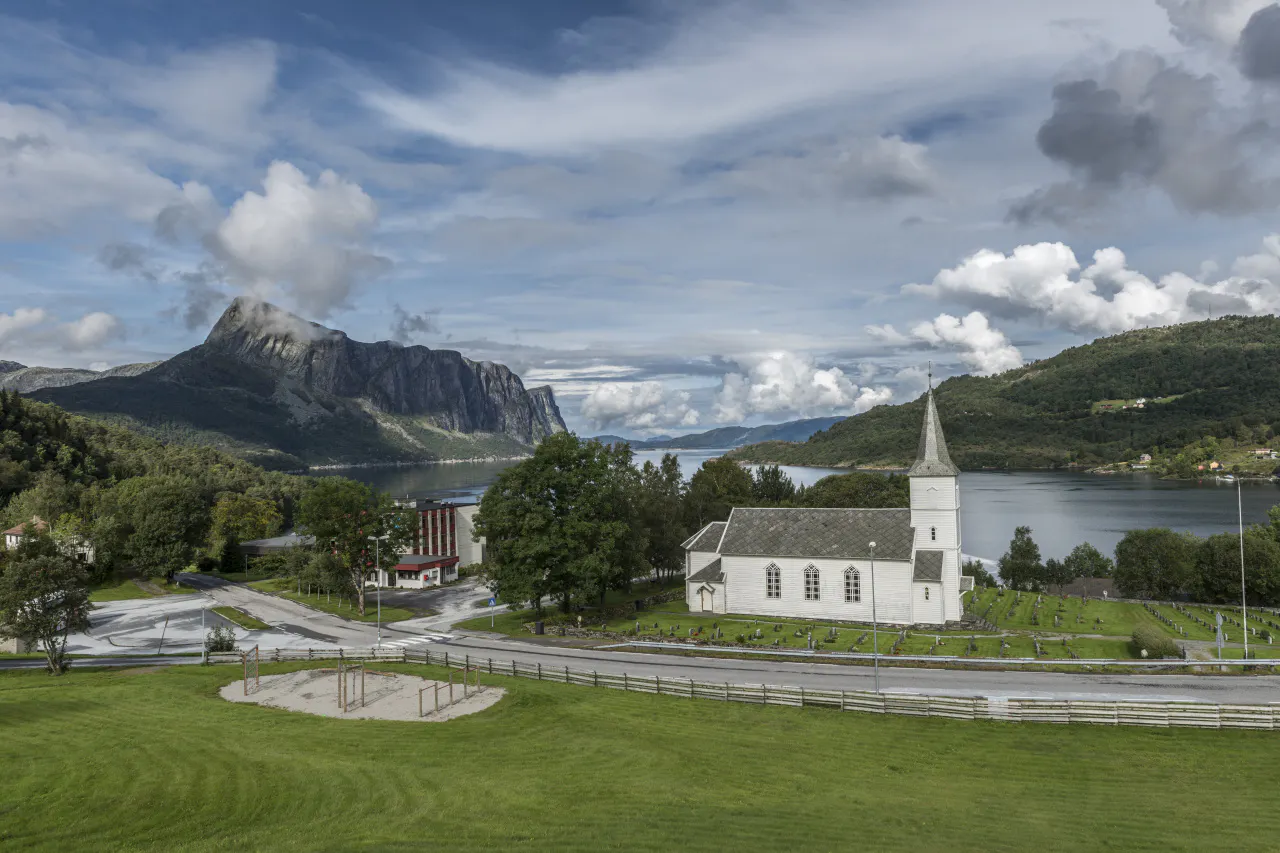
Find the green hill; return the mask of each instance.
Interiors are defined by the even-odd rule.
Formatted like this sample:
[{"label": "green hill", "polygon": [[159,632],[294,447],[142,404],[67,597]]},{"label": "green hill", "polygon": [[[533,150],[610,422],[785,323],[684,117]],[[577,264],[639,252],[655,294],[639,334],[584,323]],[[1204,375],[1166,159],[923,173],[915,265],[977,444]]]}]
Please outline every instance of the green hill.
[{"label": "green hill", "polygon": [[[960,376],[945,381],[934,391],[953,460],[965,469],[1088,466],[1130,459],[1143,452],[1179,448],[1208,436],[1263,443],[1271,440],[1280,424],[1280,317],[1236,317],[1129,332],[1063,351],[1057,355],[993,377]],[[737,449],[730,455],[741,460],[797,465],[844,467],[905,466],[914,458],[924,398],[900,406],[881,406],[840,422],[801,443],[768,442]]]}]

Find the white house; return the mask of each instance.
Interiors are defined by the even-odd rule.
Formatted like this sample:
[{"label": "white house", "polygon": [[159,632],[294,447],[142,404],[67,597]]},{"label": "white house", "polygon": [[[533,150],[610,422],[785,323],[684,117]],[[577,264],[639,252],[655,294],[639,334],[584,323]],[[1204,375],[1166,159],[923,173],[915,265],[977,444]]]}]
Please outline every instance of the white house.
[{"label": "white house", "polygon": [[961,618],[961,557],[958,470],[950,460],[931,390],[929,391],[917,458],[910,470],[910,508],[902,509],[733,508],[727,522],[711,522],[686,541],[686,596],[690,610],[822,620],[869,621],[872,617],[872,574],[874,558],[875,616],[884,623],[937,625]]}]

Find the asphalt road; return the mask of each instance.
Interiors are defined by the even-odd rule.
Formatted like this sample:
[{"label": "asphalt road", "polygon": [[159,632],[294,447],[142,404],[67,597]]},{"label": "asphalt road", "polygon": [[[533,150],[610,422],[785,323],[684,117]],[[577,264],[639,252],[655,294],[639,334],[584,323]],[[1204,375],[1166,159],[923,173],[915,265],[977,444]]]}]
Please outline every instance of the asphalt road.
[{"label": "asphalt road", "polygon": [[[477,633],[462,634],[451,630],[453,623],[486,611],[473,606],[488,595],[472,580],[461,584],[415,594],[414,605],[439,611],[437,615],[382,626],[382,647],[414,649],[430,644],[482,659],[516,660],[529,664],[704,681],[855,690],[874,690],[874,673],[871,667],[796,661],[692,657],[666,654],[569,648]],[[148,649],[168,614],[170,637],[176,629],[184,642],[164,645],[166,650],[186,651],[191,626],[198,627],[199,611],[213,603],[232,605],[274,626],[270,632],[246,632],[240,643],[253,642],[264,648],[334,645],[363,649],[378,643],[378,628],[374,624],[353,622],[239,585],[206,576],[184,575],[183,580],[200,588],[204,595],[119,603],[104,609],[92,633],[109,644],[93,643],[104,657],[90,661],[78,660],[75,665],[164,665],[190,663],[191,659],[152,656],[120,657],[125,643],[111,634],[124,628],[130,648]],[[1010,670],[973,671],[880,667],[880,687],[886,691],[944,695],[1081,699],[1182,700],[1248,704],[1280,702],[1280,676],[1051,673]],[[43,667],[40,660],[0,659],[0,668]]]}]

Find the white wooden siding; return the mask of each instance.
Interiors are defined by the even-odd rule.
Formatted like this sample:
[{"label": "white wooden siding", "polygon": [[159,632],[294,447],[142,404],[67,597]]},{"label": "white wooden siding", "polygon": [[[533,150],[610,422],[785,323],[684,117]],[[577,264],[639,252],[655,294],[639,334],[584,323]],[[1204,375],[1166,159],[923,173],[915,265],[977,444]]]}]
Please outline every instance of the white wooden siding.
[{"label": "white wooden siding", "polygon": [[[822,620],[869,621],[872,617],[872,587],[870,562],[863,560],[843,560],[722,556],[722,568],[726,576],[726,612],[792,618]],[[875,564],[876,617],[883,623],[911,624],[911,563],[877,560]],[[861,603],[846,603],[844,599],[844,570],[851,566],[861,571]],[[811,564],[820,570],[820,599],[816,601],[804,599],[804,570]],[[772,563],[781,569],[781,598],[767,599],[765,592],[765,568]]]}]

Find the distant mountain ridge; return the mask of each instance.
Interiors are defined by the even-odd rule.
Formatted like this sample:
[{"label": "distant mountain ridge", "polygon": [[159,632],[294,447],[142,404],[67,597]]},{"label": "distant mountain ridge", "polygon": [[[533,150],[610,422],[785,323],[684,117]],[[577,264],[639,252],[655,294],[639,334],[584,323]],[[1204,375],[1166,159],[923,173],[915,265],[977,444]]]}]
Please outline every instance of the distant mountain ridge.
[{"label": "distant mountain ridge", "polygon": [[34,366],[29,367],[13,361],[0,361],[0,390],[16,391],[26,394],[45,388],[60,387],[117,376],[134,376],[147,371],[162,363],[158,362],[126,364],[100,371],[76,368],[53,368]]},{"label": "distant mountain ridge", "polygon": [[502,364],[470,361],[457,352],[388,342],[364,343],[263,302],[240,298],[231,303],[202,343],[136,376],[114,376],[35,392],[33,396],[86,416],[118,421],[168,439],[221,446],[269,465],[362,463],[525,455],[541,439],[566,429],[550,387],[525,389],[519,377]]},{"label": "distant mountain ridge", "polygon": [[[1273,441],[1280,428],[1280,317],[1235,317],[1132,331],[1099,340],[991,377],[963,376],[948,379],[935,389],[936,402],[953,461],[965,469],[1088,466],[1133,459],[1144,452],[1177,450],[1207,436],[1261,445]],[[879,406],[799,442],[766,442],[738,448],[731,455],[746,461],[830,467],[906,467],[915,453],[924,398],[906,404]]]},{"label": "distant mountain ridge", "polygon": [[805,441],[816,433],[827,429],[844,420],[843,416],[804,419],[782,423],[749,427],[738,426],[717,428],[706,432],[668,438],[664,437],[646,440],[633,440],[614,435],[594,436],[596,440],[606,443],[629,443],[635,450],[680,449],[692,450],[701,449],[727,449],[765,441]]}]

